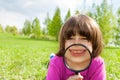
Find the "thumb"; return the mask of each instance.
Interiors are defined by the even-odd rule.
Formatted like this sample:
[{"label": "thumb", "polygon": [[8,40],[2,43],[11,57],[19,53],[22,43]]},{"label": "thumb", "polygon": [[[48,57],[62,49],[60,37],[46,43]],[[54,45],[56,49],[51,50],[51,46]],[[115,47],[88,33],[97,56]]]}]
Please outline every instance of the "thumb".
[{"label": "thumb", "polygon": [[83,78],[83,77],[79,72],[78,75],[81,79],[82,80]]}]

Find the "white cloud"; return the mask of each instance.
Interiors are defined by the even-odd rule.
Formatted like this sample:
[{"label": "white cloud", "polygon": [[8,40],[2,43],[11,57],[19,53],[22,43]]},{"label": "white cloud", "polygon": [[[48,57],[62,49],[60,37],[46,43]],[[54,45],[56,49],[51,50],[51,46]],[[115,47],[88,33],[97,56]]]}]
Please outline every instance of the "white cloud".
[{"label": "white cloud", "polygon": [[77,8],[77,6],[81,6],[82,5],[82,1],[81,0],[77,1],[79,0],[58,0],[57,4],[63,9],[65,8],[68,9],[70,8],[72,10],[76,10]]},{"label": "white cloud", "polygon": [[0,9],[0,24],[2,24],[4,28],[5,27],[7,26],[5,25],[11,25],[11,26],[15,25],[17,27],[22,28],[23,26],[23,24],[26,18],[27,20],[28,17],[23,15],[16,12],[12,12],[4,10],[5,9]]},{"label": "white cloud", "polygon": [[31,1],[26,1],[28,2],[22,2],[24,3],[22,7],[25,8],[27,8],[33,6],[35,4]]},{"label": "white cloud", "polygon": [[61,10],[61,15],[64,16],[67,14],[68,9],[70,9],[72,15],[73,14],[74,14],[76,10],[80,10],[82,5],[82,0],[58,0],[56,3]]}]

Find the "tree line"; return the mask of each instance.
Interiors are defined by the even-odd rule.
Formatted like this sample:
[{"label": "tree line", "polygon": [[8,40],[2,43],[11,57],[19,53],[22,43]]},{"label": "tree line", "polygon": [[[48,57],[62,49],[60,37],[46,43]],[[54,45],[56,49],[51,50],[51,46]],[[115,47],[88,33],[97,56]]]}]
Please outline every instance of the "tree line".
[{"label": "tree line", "polygon": [[[116,13],[112,13],[114,12],[112,8],[112,6],[107,3],[107,0],[103,0],[103,2],[99,5],[97,5],[93,4],[91,8],[91,9],[84,13],[90,16],[96,20],[99,25],[102,32],[104,41],[107,46],[108,42],[109,44],[113,44],[117,46],[120,45],[120,8],[118,9]],[[71,16],[71,12],[69,8],[64,19],[62,20],[61,16],[61,12],[59,7],[58,8],[57,6],[54,14],[51,20],[50,16],[49,18],[49,14],[48,12],[44,21],[44,25],[45,25],[43,28],[41,27],[39,19],[36,17],[31,23],[30,20],[25,20],[24,25],[20,33],[26,36],[29,36],[31,38],[40,39],[44,38],[47,39],[52,38],[56,40],[58,40],[58,36],[60,29],[61,28],[63,23]],[[18,34],[18,31],[16,27],[14,26],[6,26],[5,31],[9,33],[11,33],[15,35]],[[76,10],[74,14],[78,14],[81,13],[79,10]],[[0,32],[3,32],[4,31],[2,27],[2,25],[0,25]]]}]

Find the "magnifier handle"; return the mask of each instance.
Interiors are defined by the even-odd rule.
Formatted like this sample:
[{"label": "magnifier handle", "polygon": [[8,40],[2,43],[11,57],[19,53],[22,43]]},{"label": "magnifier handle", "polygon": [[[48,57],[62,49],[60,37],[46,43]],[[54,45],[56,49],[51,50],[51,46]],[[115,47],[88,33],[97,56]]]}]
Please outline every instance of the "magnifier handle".
[{"label": "magnifier handle", "polygon": [[75,72],[75,73],[77,76],[79,72]]}]

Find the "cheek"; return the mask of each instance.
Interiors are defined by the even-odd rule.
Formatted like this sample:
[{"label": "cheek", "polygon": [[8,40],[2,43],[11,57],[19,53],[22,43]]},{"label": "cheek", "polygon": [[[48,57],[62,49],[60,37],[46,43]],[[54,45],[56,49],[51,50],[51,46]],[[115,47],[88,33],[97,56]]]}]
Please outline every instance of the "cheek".
[{"label": "cheek", "polygon": [[68,41],[66,41],[65,44],[65,49],[69,46],[73,44],[74,43],[72,43]]},{"label": "cheek", "polygon": [[88,46],[89,50],[92,52],[93,51],[92,44],[93,43],[89,43]]}]

